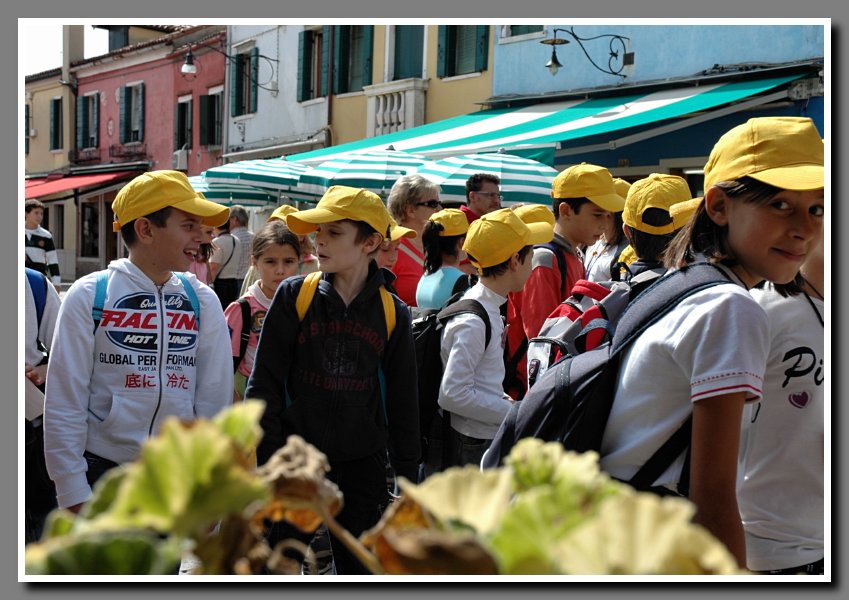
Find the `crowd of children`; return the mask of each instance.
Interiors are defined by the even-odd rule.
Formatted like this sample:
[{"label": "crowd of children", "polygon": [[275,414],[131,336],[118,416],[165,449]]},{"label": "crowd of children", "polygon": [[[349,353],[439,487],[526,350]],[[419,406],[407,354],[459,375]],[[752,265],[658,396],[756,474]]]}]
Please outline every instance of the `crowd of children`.
[{"label": "crowd of children", "polygon": [[[527,344],[585,283],[619,280],[646,287],[666,273],[706,262],[720,272],[725,282],[690,295],[652,324],[624,351],[600,455],[603,470],[627,481],[682,423],[692,418],[689,446],[653,484],[655,492],[687,495],[696,507],[695,519],[722,541],[744,567],[763,573],[824,572],[824,349],[823,142],[810,119],[766,116],[738,125],[719,138],[704,168],[704,194],[694,198],[684,178],[656,173],[629,184],[600,166],[580,162],[553,179],[550,207],[532,204],[500,208],[499,178],[481,173],[470,178],[465,209],[442,209],[438,186],[414,174],[398,179],[386,206],[379,196],[362,189],[334,185],[311,210],[279,207],[253,239],[241,297],[226,304],[206,285],[226,268],[226,258],[211,240],[210,229],[234,223],[229,210],[196,194],[179,171],[146,172],[123,187],[113,204],[116,224],[130,255],[111,263],[107,271],[83,277],[72,286],[58,310],[45,388],[43,418],[44,455],[59,506],[77,511],[104,470],[136,458],[142,443],[171,414],[187,419],[211,416],[230,403],[253,397],[265,401],[257,463],[262,465],[295,433],[324,452],[346,503],[336,520],[355,536],[376,524],[388,500],[387,461],[396,478],[419,479],[422,450],[411,308],[437,311],[462,298],[479,303],[488,318],[466,311],[447,319],[441,332],[439,410],[448,425],[447,465],[479,464],[509,410],[528,393]],[[332,535],[330,541],[337,574],[367,573],[362,564]],[[268,524],[267,541],[312,538],[283,522]],[[27,377],[38,382],[28,362]]]}]

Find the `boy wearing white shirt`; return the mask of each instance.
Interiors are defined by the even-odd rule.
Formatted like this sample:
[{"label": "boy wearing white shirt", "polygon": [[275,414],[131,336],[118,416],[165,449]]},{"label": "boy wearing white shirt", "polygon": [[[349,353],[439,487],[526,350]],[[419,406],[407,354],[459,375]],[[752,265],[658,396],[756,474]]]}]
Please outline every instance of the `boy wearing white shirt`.
[{"label": "boy wearing white shirt", "polygon": [[507,300],[507,293],[521,290],[531,273],[531,249],[533,245],[552,241],[554,228],[548,223],[524,223],[511,209],[500,209],[482,216],[470,225],[463,248],[480,275],[479,281],[463,295],[463,299],[475,299],[484,307],[490,318],[491,332],[489,345],[485,345],[485,324],[474,314],[459,314],[446,323],[442,336],[441,357],[445,367],[439,393],[439,405],[446,414],[450,413],[450,440],[452,464],[479,464],[513,401],[503,390],[501,383],[504,377],[503,350],[505,329],[499,309]]}]

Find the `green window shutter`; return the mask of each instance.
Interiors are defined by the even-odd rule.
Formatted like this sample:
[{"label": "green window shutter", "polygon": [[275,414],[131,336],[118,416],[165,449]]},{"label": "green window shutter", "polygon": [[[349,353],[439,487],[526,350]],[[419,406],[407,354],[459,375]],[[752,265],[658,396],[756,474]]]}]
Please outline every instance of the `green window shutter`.
[{"label": "green window shutter", "polygon": [[449,39],[448,30],[449,26],[439,25],[438,30],[437,68],[437,76],[441,78],[448,76],[449,44]]},{"label": "green window shutter", "polygon": [[132,92],[131,87],[124,87],[120,88],[119,127],[119,142],[123,144],[128,142],[130,138],[130,115],[132,96]]},{"label": "green window shutter", "polygon": [[30,122],[30,108],[29,104],[25,104],[25,154],[29,154],[29,145],[30,137],[29,132],[31,127]]},{"label": "green window shutter", "polygon": [[397,80],[414,77],[418,78],[422,77],[422,56],[423,48],[424,26],[416,25],[396,25],[395,32],[394,68],[393,80]]},{"label": "green window shutter", "polygon": [[136,124],[139,133],[138,142],[144,141],[145,106],[145,94],[144,83],[140,83],[138,86],[139,109],[137,113],[138,119]]},{"label": "green window shutter", "polygon": [[243,114],[242,97],[242,87],[243,83],[242,76],[242,66],[240,60],[236,59],[231,61],[231,82],[230,95],[231,117],[235,117]]},{"label": "green window shutter", "polygon": [[348,92],[349,72],[350,30],[350,26],[341,26],[337,25],[332,27],[334,32],[333,49],[333,93],[343,93]]},{"label": "green window shutter", "polygon": [[297,77],[296,98],[299,103],[309,99],[310,67],[311,59],[311,32],[305,31],[299,32],[298,49],[298,68]]},{"label": "green window shutter", "polygon": [[321,79],[317,88],[319,91],[318,96],[324,97],[328,95],[328,73],[330,66],[330,41],[332,34],[333,26],[323,26],[321,58],[321,66],[320,71],[321,75]]},{"label": "green window shutter", "polygon": [[87,146],[86,141],[89,133],[86,131],[88,123],[87,114],[87,105],[88,99],[83,96],[78,96],[76,99],[76,143],[77,151]]},{"label": "green window shutter", "polygon": [[373,25],[362,26],[363,33],[361,50],[362,52],[362,86],[372,85],[373,57],[373,49],[374,29]]},{"label": "green window shutter", "polygon": [[58,126],[57,119],[57,104],[55,100],[52,100],[50,104],[50,150],[53,150],[57,149],[56,143],[57,135],[56,131]]},{"label": "green window shutter", "polygon": [[181,133],[183,129],[182,118],[182,114],[181,107],[178,101],[175,106],[174,133],[174,151],[179,150],[181,146]]},{"label": "green window shutter", "polygon": [[100,103],[99,98],[100,94],[98,93],[93,95],[94,100],[93,105],[93,113],[94,111],[93,119],[94,131],[88,133],[93,136],[93,146],[98,149],[99,145],[99,109]]},{"label": "green window shutter", "polygon": [[487,69],[489,45],[488,42],[490,25],[480,25],[476,27],[476,39],[477,41],[475,57],[475,71],[480,72]]},{"label": "green window shutter", "polygon": [[249,113],[257,113],[257,95],[259,71],[259,49],[255,47],[251,49],[250,56],[250,83],[251,87],[250,94],[250,102]]},{"label": "green window shutter", "polygon": [[187,121],[187,144],[189,149],[193,148],[193,101],[194,100],[190,99],[187,104],[187,111],[186,115]]},{"label": "green window shutter", "polygon": [[199,144],[202,146],[211,145],[211,122],[212,124],[210,105],[211,97],[207,95],[203,95],[199,97]]}]

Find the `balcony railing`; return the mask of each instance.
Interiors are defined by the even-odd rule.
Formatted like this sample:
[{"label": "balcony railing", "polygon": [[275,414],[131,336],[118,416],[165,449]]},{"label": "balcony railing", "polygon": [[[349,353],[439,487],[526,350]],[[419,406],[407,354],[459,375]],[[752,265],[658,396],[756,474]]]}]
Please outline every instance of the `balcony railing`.
[{"label": "balcony railing", "polygon": [[138,143],[133,143],[129,144],[114,144],[109,146],[109,156],[113,158],[132,159],[142,159],[147,158],[146,144]]},{"label": "balcony railing", "polygon": [[411,78],[402,80],[375,84],[363,87],[367,98],[367,137],[371,137],[404,130],[424,124],[426,93],[428,86],[427,79]]},{"label": "balcony railing", "polygon": [[100,148],[86,148],[82,149],[78,149],[69,151],[69,161],[74,164],[93,162],[100,162],[101,158],[101,152]]}]

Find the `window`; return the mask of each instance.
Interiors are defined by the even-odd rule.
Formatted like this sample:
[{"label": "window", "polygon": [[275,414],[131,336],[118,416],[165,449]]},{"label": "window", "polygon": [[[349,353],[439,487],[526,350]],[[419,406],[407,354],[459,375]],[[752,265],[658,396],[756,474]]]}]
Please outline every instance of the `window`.
[{"label": "window", "polygon": [[414,25],[395,25],[393,81],[408,78],[421,78],[423,74],[422,65],[422,60],[424,33],[424,26]]},{"label": "window", "polygon": [[544,32],[544,25],[508,25],[503,27],[502,32],[502,37],[514,37],[534,33],[539,33]]},{"label": "window", "polygon": [[325,26],[321,29],[310,29],[299,32],[298,65],[298,75],[296,95],[298,103],[327,95],[327,76],[329,57],[330,26]]},{"label": "window", "polygon": [[362,91],[363,87],[372,83],[372,66],[373,26],[334,26],[334,93],[341,93]]},{"label": "window", "polygon": [[192,131],[193,111],[192,113],[193,104],[191,96],[179,99],[176,108],[174,149],[176,150],[192,148]]},{"label": "window", "polygon": [[25,121],[24,125],[25,133],[25,154],[28,154],[29,152],[30,130],[31,126],[30,122],[31,118],[30,113],[30,106],[27,104],[25,104]]},{"label": "window", "polygon": [[96,93],[77,97],[76,116],[77,122],[76,141],[77,149],[80,150],[86,148],[97,148],[99,144],[99,94]]},{"label": "window", "polygon": [[90,257],[95,258],[99,257],[99,239],[100,235],[99,218],[99,204],[96,202],[84,202],[81,206],[80,255],[82,257]]},{"label": "window", "polygon": [[109,53],[129,45],[129,26],[112,26],[107,28],[109,31]]},{"label": "window", "polygon": [[144,138],[144,119],[145,115],[144,104],[144,83],[139,83],[121,88],[121,96],[119,122],[119,141],[123,144],[135,142],[141,142]]},{"label": "window", "polygon": [[438,77],[447,77],[483,71],[487,68],[489,26],[439,26],[438,39],[438,58],[437,73]]},{"label": "window", "polygon": [[248,51],[236,54],[231,63],[231,117],[257,112],[258,71],[259,53],[259,48],[253,48]]},{"label": "window", "polygon": [[219,90],[208,95],[200,96],[199,103],[199,143],[202,145],[213,146],[220,146],[222,142],[222,92]]},{"label": "window", "polygon": [[50,108],[50,150],[59,150],[63,148],[63,120],[62,97],[51,99]]}]

